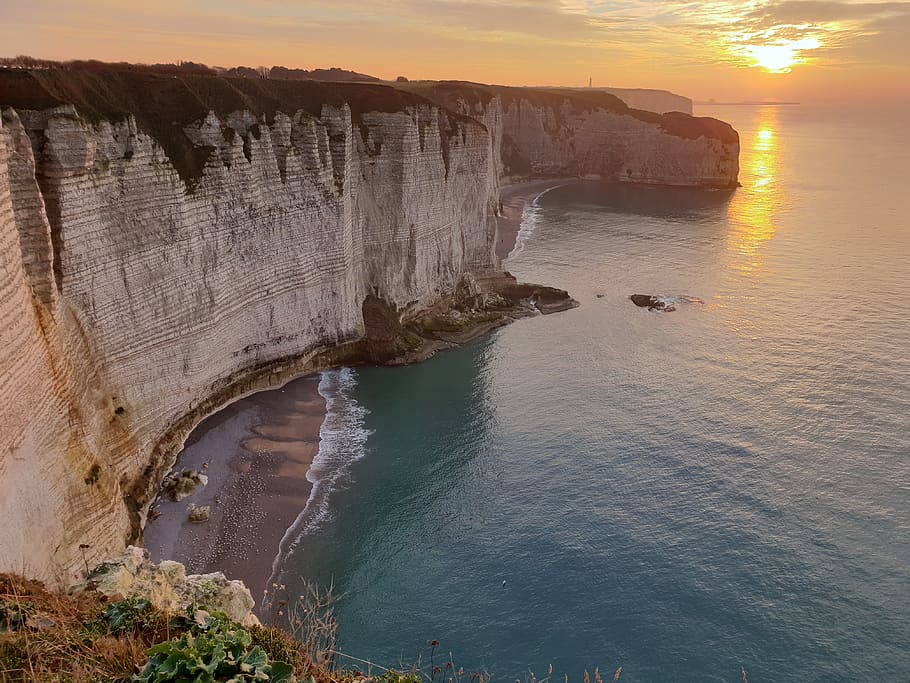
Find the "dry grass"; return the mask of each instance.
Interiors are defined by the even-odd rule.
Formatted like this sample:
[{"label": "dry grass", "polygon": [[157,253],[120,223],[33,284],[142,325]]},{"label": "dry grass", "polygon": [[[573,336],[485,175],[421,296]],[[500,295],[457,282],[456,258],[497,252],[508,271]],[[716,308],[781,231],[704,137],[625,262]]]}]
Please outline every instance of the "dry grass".
[{"label": "dry grass", "polygon": [[[304,582],[301,594],[292,598],[287,595],[284,586],[273,586],[275,593],[271,603],[271,621],[276,628],[268,629],[271,640],[267,645],[294,657],[283,659],[294,666],[295,671],[316,681],[338,681],[338,672],[334,671],[336,658],[336,640],[338,625],[334,615],[334,608],[337,598],[333,593],[333,586],[323,589],[310,582]],[[269,650],[265,643],[259,642],[264,649]]]},{"label": "dry grass", "polygon": [[[145,666],[149,646],[180,636],[185,628],[178,619],[148,607],[116,633],[105,616],[106,602],[97,594],[70,596],[49,591],[39,582],[3,574],[0,578],[0,683],[62,683],[127,682]],[[288,634],[276,628],[255,627],[249,629],[255,645],[261,646],[272,660],[284,661],[292,665],[298,677],[313,675],[319,682],[328,681],[328,671],[317,665],[325,658],[314,650],[306,651]],[[311,633],[308,641],[313,648],[321,647],[331,641]],[[303,620],[307,625],[306,633],[323,622],[314,616],[306,616]]]},{"label": "dry grass", "polygon": [[171,636],[167,617],[155,614],[143,628],[114,635],[102,617],[104,606],[98,595],[69,596],[49,591],[39,582],[4,574],[0,576],[0,682],[42,682],[69,681],[76,683],[102,680],[111,681],[126,681],[145,663],[145,653],[150,644]]}]

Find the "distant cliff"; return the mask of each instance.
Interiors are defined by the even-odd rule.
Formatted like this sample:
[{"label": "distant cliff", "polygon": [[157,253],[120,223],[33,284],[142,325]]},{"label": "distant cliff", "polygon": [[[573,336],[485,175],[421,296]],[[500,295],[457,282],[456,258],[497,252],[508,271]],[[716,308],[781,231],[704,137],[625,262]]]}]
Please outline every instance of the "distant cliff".
[{"label": "distant cliff", "polygon": [[484,123],[492,135],[499,174],[505,180],[558,176],[583,176],[615,181],[702,187],[735,187],[738,179],[739,136],[729,124],[710,118],[699,118],[676,112],[663,115],[631,108],[615,96],[595,89],[576,90],[515,88],[456,82],[410,84],[408,89]]},{"label": "distant cliff", "polygon": [[630,108],[661,114],[672,112],[678,112],[693,115],[693,101],[689,98],[664,90],[629,88],[601,87],[593,87],[591,88],[559,88],[555,90],[582,93],[600,92],[615,96]]},{"label": "distant cliff", "polygon": [[439,86],[421,94],[370,84],[339,84],[126,73],[75,73],[51,70],[0,70],[0,524],[0,567],[65,584],[87,563],[116,554],[138,531],[145,505],[189,429],[201,418],[235,396],[301,370],[371,357],[353,349],[389,316],[414,316],[460,288],[467,274],[487,274],[500,268],[493,254],[499,186],[504,177],[565,174],[690,185],[734,185],[736,178],[736,133],[721,122],[637,113],[616,100],[507,89]]},{"label": "distant cliff", "polygon": [[631,108],[649,111],[657,113],[679,112],[689,114],[693,114],[693,101],[689,98],[668,91],[649,89],[621,88],[612,88],[606,87],[596,89],[616,96]]}]

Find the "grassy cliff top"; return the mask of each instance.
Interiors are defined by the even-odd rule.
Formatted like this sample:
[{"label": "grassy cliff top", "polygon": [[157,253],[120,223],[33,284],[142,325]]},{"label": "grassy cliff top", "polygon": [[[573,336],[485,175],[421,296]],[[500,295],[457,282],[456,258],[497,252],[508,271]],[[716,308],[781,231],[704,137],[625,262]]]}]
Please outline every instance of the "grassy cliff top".
[{"label": "grassy cliff top", "polygon": [[186,125],[203,118],[210,110],[222,115],[246,109],[257,115],[265,115],[271,122],[278,111],[292,114],[301,109],[317,117],[324,104],[334,105],[349,104],[356,119],[366,112],[387,112],[404,111],[407,107],[426,102],[423,98],[385,85],[368,83],[301,80],[237,78],[196,74],[178,75],[112,70],[85,71],[52,69],[0,69],[0,105],[23,109],[44,109],[64,104],[73,104],[81,115],[89,119],[118,119],[131,113],[140,121],[156,117],[171,123]]},{"label": "grassy cliff top", "polygon": [[729,124],[709,117],[696,117],[677,112],[661,114],[631,108],[615,95],[601,91],[498,86],[459,81],[422,81],[389,85],[359,82],[334,82],[277,78],[244,78],[190,73],[175,74],[109,69],[87,70],[56,68],[36,69],[0,69],[0,105],[24,109],[44,109],[62,104],[73,104],[82,115],[91,120],[116,119],[132,114],[140,125],[153,134],[165,126],[186,125],[202,118],[211,110],[221,115],[244,109],[265,117],[271,122],[278,111],[292,114],[300,109],[318,117],[323,104],[349,104],[356,122],[367,112],[396,112],[429,100],[451,109],[461,100],[471,104],[486,104],[498,96],[505,108],[522,100],[538,106],[559,108],[567,103],[578,111],[604,110],[661,126],[668,134],[693,139],[703,136],[727,143],[738,143],[738,134]]},{"label": "grassy cliff top", "polygon": [[[240,110],[247,110],[271,124],[279,111],[289,115],[302,111],[318,118],[324,105],[349,106],[355,123],[363,125],[363,115],[369,112],[401,112],[421,104],[439,106],[417,95],[380,84],[368,83],[228,77],[202,74],[168,74],[110,69],[85,70],[56,68],[0,68],[0,107],[12,107],[19,110],[43,110],[66,104],[73,105],[81,117],[91,122],[118,121],[133,115],[140,130],[148,134],[160,144],[190,190],[200,176],[211,149],[194,147],[183,131],[184,127],[201,120],[212,110],[221,117]],[[449,119],[474,123],[465,117],[451,111]]]}]

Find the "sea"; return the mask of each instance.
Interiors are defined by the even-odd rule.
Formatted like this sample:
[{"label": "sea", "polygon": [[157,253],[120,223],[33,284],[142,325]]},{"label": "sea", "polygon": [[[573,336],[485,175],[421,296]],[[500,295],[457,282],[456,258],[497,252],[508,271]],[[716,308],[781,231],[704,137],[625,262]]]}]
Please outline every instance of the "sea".
[{"label": "sea", "polygon": [[[500,681],[752,681],[909,681],[910,671],[910,150],[907,112],[801,106],[701,106],[696,113],[730,121],[741,135],[741,187],[731,192],[574,182],[540,194],[526,206],[518,243],[505,265],[518,279],[566,288],[581,304],[574,311],[522,320],[472,344],[410,367],[339,369],[323,373],[320,388],[328,406],[310,516],[300,521],[290,552],[280,559],[281,580],[293,596],[308,582],[334,587],[339,663],[365,671],[420,666],[437,680],[469,682],[473,671]],[[655,295],[674,311],[653,311],[633,305],[631,294]]]}]

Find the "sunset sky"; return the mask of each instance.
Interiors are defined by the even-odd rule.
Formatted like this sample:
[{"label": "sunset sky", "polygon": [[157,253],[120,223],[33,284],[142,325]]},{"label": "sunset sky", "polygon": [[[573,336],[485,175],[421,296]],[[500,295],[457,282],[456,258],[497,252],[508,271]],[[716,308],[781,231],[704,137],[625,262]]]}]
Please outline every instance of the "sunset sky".
[{"label": "sunset sky", "polygon": [[460,79],[516,85],[586,85],[590,76],[596,85],[665,88],[699,99],[795,99],[807,102],[869,98],[877,100],[910,99],[910,2],[858,2],[815,0],[756,0],[741,2],[667,0],[210,0],[191,2],[164,0],[145,4],[109,0],[59,1],[43,0],[4,0],[0,15],[0,52],[56,59],[89,58],[143,62],[189,60],[215,65],[279,65],[304,68],[337,66],[388,78]]}]

